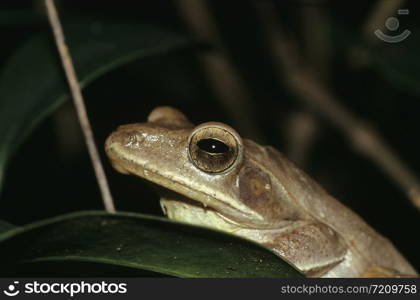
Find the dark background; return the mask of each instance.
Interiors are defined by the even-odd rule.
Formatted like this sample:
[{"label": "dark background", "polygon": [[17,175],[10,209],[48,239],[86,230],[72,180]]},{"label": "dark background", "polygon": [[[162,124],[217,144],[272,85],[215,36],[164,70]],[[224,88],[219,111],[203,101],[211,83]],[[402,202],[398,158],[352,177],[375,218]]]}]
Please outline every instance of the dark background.
[{"label": "dark background", "polygon": [[[151,110],[158,105],[170,105],[179,108],[196,124],[207,121],[221,121],[235,126],[231,116],[222,107],[210,88],[194,53],[198,49],[188,49],[124,66],[100,78],[84,90],[87,107],[118,210],[161,215],[157,194],[137,178],[121,175],[111,168],[104,154],[102,146],[108,134],[119,125],[144,121]],[[8,168],[0,203],[0,218],[15,224],[23,224],[72,211],[103,208],[96,182],[73,109],[72,102],[68,102],[43,122],[29,137],[13,158]],[[401,157],[416,173],[420,175],[420,145],[418,136],[420,103],[419,97],[409,91],[392,84],[371,68],[352,68],[345,54],[376,1],[277,1],[277,8],[286,29],[295,36],[304,51],[306,47],[302,37],[301,10],[303,6],[314,5],[322,6],[329,17],[332,48],[330,67],[329,86],[342,104],[354,113],[372,123]],[[305,160],[297,163],[333,195],[352,208],[377,230],[392,240],[416,268],[420,270],[419,213],[409,203],[404,193],[373,163],[353,150],[341,133],[323,118],[316,117],[317,134]],[[253,4],[249,1],[211,1],[210,7],[235,66],[242,76],[251,92],[255,108],[254,112],[258,127],[265,135],[260,139],[287,154],[288,148],[287,132],[289,119],[296,113],[309,111],[277,80],[269,53],[261,37],[261,27],[256,17]],[[163,25],[180,32],[188,32],[171,1],[57,1],[61,14],[67,18],[99,19],[119,23],[134,22]],[[47,24],[41,22],[34,25],[0,26],[1,39],[0,68],[25,39],[39,31],[48,29]],[[409,0],[405,8],[410,8],[410,14],[400,23],[413,31],[412,35],[418,35],[420,6]],[[4,1],[0,2],[0,12],[10,10],[43,10],[36,1]],[[240,132],[246,138],[247,132]]]}]

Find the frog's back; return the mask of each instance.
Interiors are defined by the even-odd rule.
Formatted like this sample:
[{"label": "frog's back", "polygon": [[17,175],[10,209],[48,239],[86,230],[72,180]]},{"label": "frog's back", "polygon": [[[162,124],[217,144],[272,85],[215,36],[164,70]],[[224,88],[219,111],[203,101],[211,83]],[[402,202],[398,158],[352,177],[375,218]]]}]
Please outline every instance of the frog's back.
[{"label": "frog's back", "polygon": [[[374,272],[370,274],[377,278],[382,273],[386,277],[388,271],[379,273],[370,270],[384,270],[397,271],[389,276],[395,276],[399,274],[415,276],[417,275],[416,271],[396,249],[390,241],[379,234],[366,223],[363,219],[330,195],[312,179],[272,147],[263,147],[266,156],[265,163],[269,163],[274,176],[298,205],[304,209],[306,213],[318,221],[330,227],[343,237],[348,247],[345,261],[333,268],[326,276],[337,277],[349,277],[347,276],[359,277],[364,275],[369,276],[369,272]],[[350,269],[348,264],[353,264]]]}]

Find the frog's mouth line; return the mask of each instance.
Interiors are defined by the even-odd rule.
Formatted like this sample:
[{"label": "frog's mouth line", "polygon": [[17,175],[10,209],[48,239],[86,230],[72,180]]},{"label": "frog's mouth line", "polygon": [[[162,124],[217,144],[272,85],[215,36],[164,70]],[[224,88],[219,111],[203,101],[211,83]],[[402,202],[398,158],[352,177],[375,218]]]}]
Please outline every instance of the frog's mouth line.
[{"label": "frog's mouth line", "polygon": [[177,181],[169,179],[155,171],[142,165],[137,162],[126,157],[121,157],[115,154],[119,152],[115,150],[113,145],[109,145],[106,150],[111,162],[115,169],[121,173],[134,175],[172,192],[180,195],[179,199],[187,199],[188,204],[200,207],[204,207],[205,209],[214,211],[227,221],[243,228],[258,228],[262,226],[261,217],[252,212],[253,211],[248,212],[241,210],[202,191],[193,190],[187,185]]},{"label": "frog's mouth line", "polygon": [[[181,183],[169,180],[155,171],[143,169],[146,170],[147,176],[143,171],[141,175],[129,171],[129,174],[137,176],[153,184],[157,190],[159,190],[162,194],[163,198],[167,198],[184,204],[193,207],[199,208],[207,211],[211,211],[219,215],[221,218],[235,226],[243,228],[257,228],[244,224],[249,224],[249,219],[254,219],[252,215],[246,213],[238,210],[234,207],[207,194],[193,190],[189,187]],[[207,198],[206,201],[200,201],[203,197]],[[193,198],[188,195],[194,195],[198,195]]]}]

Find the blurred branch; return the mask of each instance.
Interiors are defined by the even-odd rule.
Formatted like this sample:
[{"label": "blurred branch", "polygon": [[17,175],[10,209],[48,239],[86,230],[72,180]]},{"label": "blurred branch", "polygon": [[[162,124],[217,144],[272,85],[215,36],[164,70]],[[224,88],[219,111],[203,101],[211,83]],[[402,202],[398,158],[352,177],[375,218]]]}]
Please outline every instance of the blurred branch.
[{"label": "blurred branch", "polygon": [[314,114],[305,110],[293,113],[286,119],[286,127],[283,123],[284,134],[286,137],[286,151],[288,158],[300,166],[304,166],[311,150],[314,145],[315,141],[319,134],[319,121]]},{"label": "blurred branch", "polygon": [[385,22],[388,17],[395,15],[396,11],[407,1],[404,0],[378,0],[375,4],[373,8],[370,16],[365,23],[363,27],[363,34],[367,41],[372,42],[379,41],[374,34],[375,30],[379,29],[384,32],[385,28]]},{"label": "blurred branch", "polygon": [[232,117],[235,124],[241,132],[245,132],[249,137],[262,142],[263,136],[256,125],[255,114],[255,108],[252,101],[251,94],[242,80],[240,75],[236,70],[229,57],[228,52],[223,43],[214,21],[204,0],[175,0],[180,16],[193,34],[197,40],[207,42],[216,48],[213,50],[198,54],[198,60],[205,71],[210,85],[217,97],[221,102],[224,108]]},{"label": "blurred branch", "polygon": [[305,52],[304,54],[308,63],[312,69],[317,70],[317,73],[322,80],[326,83],[328,82],[330,72],[331,54],[330,22],[329,17],[325,10],[325,0],[319,0],[311,2],[311,5],[300,5],[300,18],[302,26],[303,37],[305,44],[304,48]]},{"label": "blurred branch", "polygon": [[[330,74],[331,44],[329,33],[329,19],[325,9],[325,0],[315,0],[309,5],[303,5],[299,6],[305,52],[304,55],[311,69],[317,71],[318,77],[327,86]],[[289,158],[300,166],[303,166],[316,139],[319,133],[319,128],[320,124],[317,118],[311,113],[306,111],[292,114],[287,121],[287,130],[286,134],[287,140],[287,153]]]},{"label": "blurred branch", "polygon": [[405,0],[377,0],[370,15],[367,19],[362,29],[362,35],[366,43],[356,44],[349,48],[349,65],[354,68],[360,68],[365,67],[372,63],[373,58],[372,55],[368,49],[367,44],[374,45],[382,41],[374,34],[376,30],[386,31],[385,27],[386,21],[389,17],[394,15],[405,3]]},{"label": "blurred branch", "polygon": [[368,41],[373,42],[378,40],[374,34],[375,29],[385,30],[385,23],[386,19],[394,15],[397,10],[405,3],[405,0],[378,0],[375,4],[369,17],[365,23],[363,27],[363,34]]},{"label": "blurred branch", "polygon": [[355,116],[343,106],[317,78],[316,74],[312,73],[302,60],[298,53],[298,49],[294,43],[287,37],[278,21],[278,17],[275,11],[275,7],[269,2],[257,2],[257,8],[262,26],[276,65],[276,69],[280,76],[284,78],[291,91],[295,92],[299,99],[305,104],[311,107],[320,115],[332,123],[343,132],[357,150],[373,161],[381,168],[385,171],[387,175],[405,191],[414,205],[420,210],[420,186],[419,181],[409,168],[403,163],[389,146],[384,142],[379,134],[365,121]]},{"label": "blurred branch", "polygon": [[114,204],[103,168],[95,142],[93,134],[85,107],[83,98],[69,50],[66,44],[64,35],[59,18],[53,0],[45,0],[45,3],[49,20],[53,31],[54,36],[61,59],[69,85],[79,119],[80,124],[84,133],[85,139],[98,183],[100,188],[105,207],[108,212],[115,212]]}]

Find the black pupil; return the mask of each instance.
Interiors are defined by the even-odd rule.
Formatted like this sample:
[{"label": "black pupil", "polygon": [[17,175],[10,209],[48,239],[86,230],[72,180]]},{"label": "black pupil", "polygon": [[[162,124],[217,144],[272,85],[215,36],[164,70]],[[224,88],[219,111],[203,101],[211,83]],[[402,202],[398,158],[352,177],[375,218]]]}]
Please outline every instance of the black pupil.
[{"label": "black pupil", "polygon": [[220,154],[225,153],[229,151],[229,147],[224,143],[218,140],[210,138],[206,139],[202,139],[196,143],[198,144],[197,145],[200,149],[209,153]]}]

